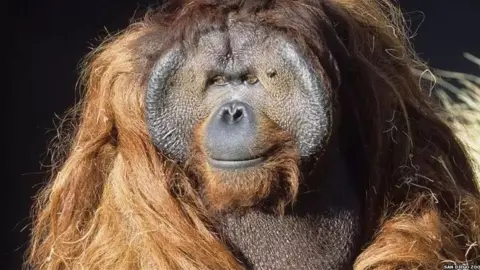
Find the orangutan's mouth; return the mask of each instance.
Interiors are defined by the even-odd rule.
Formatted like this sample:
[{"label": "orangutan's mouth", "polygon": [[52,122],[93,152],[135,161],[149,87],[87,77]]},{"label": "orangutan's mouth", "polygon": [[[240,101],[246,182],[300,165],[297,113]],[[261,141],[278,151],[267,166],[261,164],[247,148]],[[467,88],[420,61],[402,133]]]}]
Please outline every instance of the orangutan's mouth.
[{"label": "orangutan's mouth", "polygon": [[220,160],[209,158],[208,159],[209,164],[213,167],[219,169],[227,170],[244,169],[250,167],[256,166],[262,163],[266,159],[263,157],[257,157],[259,158],[255,158],[246,160]]}]

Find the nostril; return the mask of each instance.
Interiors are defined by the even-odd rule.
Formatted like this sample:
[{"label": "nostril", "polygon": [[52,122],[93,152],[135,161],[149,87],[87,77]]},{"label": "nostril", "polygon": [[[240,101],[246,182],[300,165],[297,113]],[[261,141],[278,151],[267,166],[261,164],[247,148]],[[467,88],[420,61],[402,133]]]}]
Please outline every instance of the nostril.
[{"label": "nostril", "polygon": [[227,107],[224,107],[221,111],[221,115],[220,115],[223,120],[228,123],[235,123],[241,121],[244,116],[244,107],[242,106],[238,106],[235,104],[232,105]]},{"label": "nostril", "polygon": [[240,120],[243,116],[243,109],[241,108],[237,108],[232,116],[233,117],[233,121],[236,122]]}]

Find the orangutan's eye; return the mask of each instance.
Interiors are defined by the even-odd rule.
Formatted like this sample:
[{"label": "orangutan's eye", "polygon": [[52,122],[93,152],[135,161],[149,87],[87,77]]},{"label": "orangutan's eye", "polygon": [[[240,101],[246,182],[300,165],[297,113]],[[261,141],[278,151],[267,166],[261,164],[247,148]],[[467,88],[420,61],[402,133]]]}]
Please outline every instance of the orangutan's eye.
[{"label": "orangutan's eye", "polygon": [[212,83],[216,85],[222,86],[227,84],[224,76],[217,75],[219,76],[215,76],[212,80]]},{"label": "orangutan's eye", "polygon": [[258,82],[258,78],[256,76],[249,74],[248,74],[244,77],[244,81],[251,85],[252,85]]}]

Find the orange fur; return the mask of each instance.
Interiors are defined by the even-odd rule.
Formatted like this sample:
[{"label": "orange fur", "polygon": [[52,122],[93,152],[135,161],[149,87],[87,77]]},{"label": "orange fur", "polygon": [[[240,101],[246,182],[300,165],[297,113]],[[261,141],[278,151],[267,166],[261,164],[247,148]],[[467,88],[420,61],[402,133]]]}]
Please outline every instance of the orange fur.
[{"label": "orange fur", "polygon": [[[212,204],[208,205],[201,199],[198,187],[186,168],[181,168],[157,151],[151,142],[144,119],[144,97],[145,79],[153,62],[145,55],[154,56],[159,52],[148,53],[151,48],[142,46],[148,39],[157,41],[160,52],[175,42],[183,41],[188,49],[197,22],[219,22],[226,16],[223,7],[213,7],[199,1],[186,1],[184,8],[167,14],[151,13],[143,20],[133,24],[125,31],[109,39],[90,55],[84,68],[85,97],[78,107],[80,118],[66,158],[53,174],[52,180],[38,196],[27,265],[37,269],[244,269],[243,265],[236,259],[214,228],[209,209],[217,207],[222,209],[231,205],[250,206],[252,201],[240,199],[240,192],[248,192],[254,201],[267,195],[277,175],[289,175],[285,203],[294,200],[297,183],[296,157],[287,140],[276,137],[283,147],[272,162],[272,166],[245,176],[256,191],[228,189],[220,183],[231,176],[220,175],[206,167],[200,151],[192,165],[200,171]],[[277,0],[272,8],[246,7],[256,11],[256,19],[266,24],[281,27],[311,59],[325,51],[313,21],[323,19],[325,31],[341,26],[354,75],[345,81],[340,75],[338,87],[344,90],[342,103],[360,125],[359,138],[366,162],[366,177],[361,179],[366,187],[365,235],[366,245],[357,259],[354,269],[436,269],[443,263],[472,263],[480,261],[480,197],[467,155],[450,127],[437,116],[438,108],[421,88],[410,68],[423,66],[416,58],[408,42],[405,24],[399,10],[386,0],[288,1]],[[338,18],[328,18],[317,2],[323,2]],[[253,175],[265,177],[258,183],[252,180]],[[231,199],[227,198],[228,192],[239,192]],[[249,12],[238,14],[247,17]],[[313,63],[325,62],[321,59]]]},{"label": "orange fur", "polygon": [[[259,134],[261,138],[257,138],[256,147],[270,151],[269,155],[261,165],[246,170],[230,172],[217,170],[208,165],[207,157],[201,143],[204,132],[202,124],[196,130],[192,158],[187,164],[187,170],[197,175],[199,184],[201,186],[210,211],[219,212],[238,210],[244,210],[254,207],[261,207],[265,210],[279,213],[283,213],[284,209],[287,204],[293,203],[298,191],[299,181],[299,156],[292,137],[288,133],[281,130],[273,123],[261,117]],[[270,205],[265,205],[265,199],[270,199]],[[275,197],[269,198],[273,193]]]}]

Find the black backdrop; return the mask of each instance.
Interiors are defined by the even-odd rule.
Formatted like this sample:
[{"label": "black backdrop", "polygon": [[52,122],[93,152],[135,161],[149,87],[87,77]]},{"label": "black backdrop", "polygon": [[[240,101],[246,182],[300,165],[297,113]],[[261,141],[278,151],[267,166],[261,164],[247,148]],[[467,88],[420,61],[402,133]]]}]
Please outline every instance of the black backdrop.
[{"label": "black backdrop", "polygon": [[[46,177],[40,164],[48,160],[46,154],[47,143],[53,135],[53,121],[55,114],[62,115],[64,111],[73,105],[76,91],[74,91],[78,73],[77,66],[82,56],[87,53],[91,44],[97,45],[99,37],[105,35],[105,29],[114,32],[126,26],[134,13],[142,12],[150,4],[156,2],[144,0],[138,1],[93,0],[73,1],[22,0],[7,2],[7,15],[6,32],[2,33],[7,50],[2,50],[7,59],[7,90],[2,99],[3,120],[0,131],[5,137],[2,141],[7,152],[2,152],[4,167],[1,187],[3,200],[0,217],[2,228],[0,269],[20,269],[21,258],[28,240],[28,216],[33,196],[44,181]],[[449,1],[445,0],[399,0],[413,22],[412,28],[416,28],[424,16],[425,18],[414,39],[414,44],[420,55],[435,67],[479,74],[479,69],[461,56],[466,50],[480,57],[480,33],[477,28],[480,24],[480,1],[476,0]]]}]

